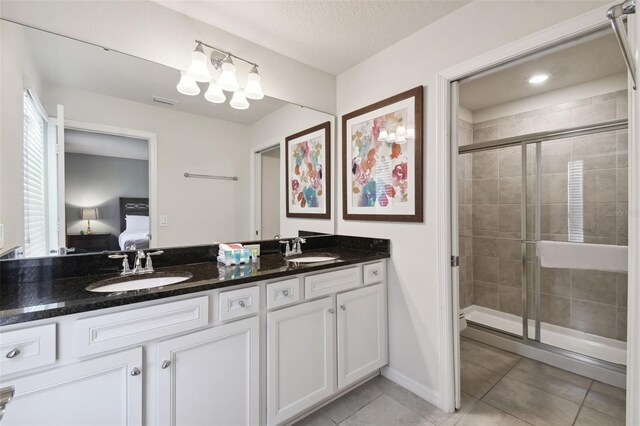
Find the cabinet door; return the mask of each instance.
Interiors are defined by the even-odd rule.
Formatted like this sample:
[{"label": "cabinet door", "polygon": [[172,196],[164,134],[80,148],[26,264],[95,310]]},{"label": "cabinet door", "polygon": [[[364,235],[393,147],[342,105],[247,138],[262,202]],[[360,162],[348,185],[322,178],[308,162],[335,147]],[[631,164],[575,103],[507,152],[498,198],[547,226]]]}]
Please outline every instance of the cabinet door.
[{"label": "cabinet door", "polygon": [[338,347],[338,387],[341,389],[350,385],[365,377],[387,363],[387,314],[385,289],[383,284],[376,285],[362,288],[337,295],[338,315],[337,337]]},{"label": "cabinet door", "polygon": [[332,394],[335,388],[334,352],[335,348],[335,312],[332,296],[322,299],[297,305],[268,313],[267,318],[267,403],[268,424],[272,425],[279,424],[314,405]]},{"label": "cabinet door", "polygon": [[259,317],[252,317],[161,342],[158,347],[159,363],[159,388],[158,392],[159,414],[159,424],[164,425],[222,425],[226,426],[239,425],[256,425],[259,421]]},{"label": "cabinet door", "polygon": [[15,386],[15,397],[8,403],[2,422],[2,426],[20,425],[63,425],[67,426],[106,425],[140,425],[142,421],[142,348],[136,348],[64,366],[0,383],[0,387]]}]

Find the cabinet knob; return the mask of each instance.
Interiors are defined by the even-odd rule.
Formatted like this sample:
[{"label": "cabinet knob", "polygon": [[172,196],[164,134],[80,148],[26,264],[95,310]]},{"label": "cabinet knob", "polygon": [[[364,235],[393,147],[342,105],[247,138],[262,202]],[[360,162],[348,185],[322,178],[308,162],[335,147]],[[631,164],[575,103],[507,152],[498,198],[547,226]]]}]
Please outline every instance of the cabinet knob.
[{"label": "cabinet knob", "polygon": [[374,269],[373,271],[372,269],[372,273],[374,276],[378,276],[379,271]]},{"label": "cabinet knob", "polygon": [[343,303],[341,306],[340,304],[340,308],[344,311],[346,311],[346,307]]},{"label": "cabinet knob", "polygon": [[131,376],[137,376],[141,374],[141,370],[137,367],[134,367],[131,372]]},{"label": "cabinet knob", "polygon": [[6,358],[11,359],[17,357],[21,352],[19,348],[14,348],[6,354]]},{"label": "cabinet knob", "polygon": [[241,299],[238,303],[241,308],[244,308],[246,305],[246,303],[242,300]]},{"label": "cabinet knob", "polygon": [[161,365],[162,370],[163,369],[167,369],[171,364],[171,361],[168,360],[164,360]]},{"label": "cabinet knob", "polygon": [[281,294],[285,297],[287,297],[289,294],[289,290],[287,289],[283,289],[285,290],[282,290]]},{"label": "cabinet knob", "polygon": [[328,312],[332,314],[335,313],[335,309],[331,308],[327,310],[329,311]]}]

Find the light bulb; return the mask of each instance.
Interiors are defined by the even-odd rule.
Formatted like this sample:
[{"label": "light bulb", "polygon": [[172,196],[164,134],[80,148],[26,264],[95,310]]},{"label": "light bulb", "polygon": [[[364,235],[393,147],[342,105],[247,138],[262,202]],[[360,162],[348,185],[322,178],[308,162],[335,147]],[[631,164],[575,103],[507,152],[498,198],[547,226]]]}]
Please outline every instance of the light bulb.
[{"label": "light bulb", "polygon": [[378,141],[386,141],[390,138],[386,129],[383,129],[379,131]]},{"label": "light bulb", "polygon": [[201,44],[199,44],[196,48],[191,54],[191,62],[189,67],[187,73],[191,78],[198,82],[206,82],[210,81],[212,77],[209,71],[207,63],[207,57]]},{"label": "light bulb", "polygon": [[246,98],[243,92],[238,90],[234,94],[231,101],[230,102],[230,106],[233,108],[241,110],[248,109],[249,107],[249,103]]},{"label": "light bulb", "polygon": [[224,61],[222,67],[222,71],[217,83],[223,90],[234,92],[238,90],[239,86],[236,77],[236,68],[232,61],[231,57],[227,56]]},{"label": "light bulb", "polygon": [[207,91],[204,96],[207,101],[214,103],[223,103],[226,101],[226,97],[221,89],[214,80],[211,80]]},{"label": "light bulb", "polygon": [[183,71],[181,71],[181,77],[177,87],[177,91],[185,95],[191,96],[195,96],[200,93],[200,89],[195,80],[188,75]]},{"label": "light bulb", "polygon": [[264,94],[262,90],[260,82],[261,78],[258,72],[256,64],[254,65],[247,77],[247,84],[244,90],[245,96],[250,99],[264,99]]}]

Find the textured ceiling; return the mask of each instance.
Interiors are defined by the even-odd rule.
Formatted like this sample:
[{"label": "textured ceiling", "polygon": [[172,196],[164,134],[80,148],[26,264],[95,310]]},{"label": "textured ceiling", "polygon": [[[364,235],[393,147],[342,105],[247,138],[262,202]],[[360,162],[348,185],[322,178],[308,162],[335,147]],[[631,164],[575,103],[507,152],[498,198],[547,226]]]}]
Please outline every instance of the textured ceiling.
[{"label": "textured ceiling", "polygon": [[470,2],[459,0],[438,1],[434,0],[411,1],[399,0],[341,0],[329,1],[325,0],[241,1],[179,1],[153,0],[158,3],[186,15],[331,74],[338,74],[380,51]]},{"label": "textured ceiling", "polygon": [[[591,38],[585,39],[532,58],[527,58],[520,62],[460,85],[460,104],[471,111],[475,111],[583,83],[626,72],[626,66],[616,40],[612,32],[608,30]],[[527,83],[528,77],[540,73],[551,73],[551,78],[542,84],[534,85]]]}]

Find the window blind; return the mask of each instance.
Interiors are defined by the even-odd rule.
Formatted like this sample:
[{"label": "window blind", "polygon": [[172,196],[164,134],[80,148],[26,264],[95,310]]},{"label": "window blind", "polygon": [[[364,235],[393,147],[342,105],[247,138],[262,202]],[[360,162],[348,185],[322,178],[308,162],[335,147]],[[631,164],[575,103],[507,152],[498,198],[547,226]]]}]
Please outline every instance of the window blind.
[{"label": "window blind", "polygon": [[45,140],[46,130],[46,118],[43,116],[29,92],[26,89],[24,93],[23,154],[24,212],[25,256],[44,256],[48,254],[47,231],[47,203],[46,184],[47,169]]}]

